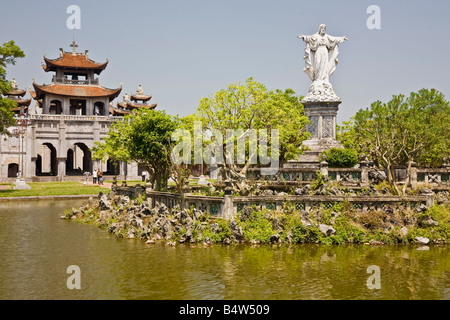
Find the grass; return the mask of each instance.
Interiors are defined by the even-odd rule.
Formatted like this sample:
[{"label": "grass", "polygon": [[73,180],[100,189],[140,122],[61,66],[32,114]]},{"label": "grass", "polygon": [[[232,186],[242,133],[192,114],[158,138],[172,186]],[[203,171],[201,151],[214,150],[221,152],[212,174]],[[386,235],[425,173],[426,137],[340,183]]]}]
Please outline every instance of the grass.
[{"label": "grass", "polygon": [[32,188],[28,190],[13,190],[13,184],[10,184],[10,190],[0,190],[0,197],[11,197],[34,196],[42,196],[65,195],[73,195],[94,194],[98,194],[100,191],[104,193],[109,193],[111,189],[95,185],[91,185],[85,186],[81,183],[74,181],[67,181],[63,182],[41,182],[27,183]]}]

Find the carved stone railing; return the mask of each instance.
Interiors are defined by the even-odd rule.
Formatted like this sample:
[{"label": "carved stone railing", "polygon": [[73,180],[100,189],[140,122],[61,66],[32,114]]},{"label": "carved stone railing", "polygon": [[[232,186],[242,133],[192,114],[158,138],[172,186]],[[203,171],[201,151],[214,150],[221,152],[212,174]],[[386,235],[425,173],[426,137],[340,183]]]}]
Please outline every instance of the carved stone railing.
[{"label": "carved stone railing", "polygon": [[[311,168],[280,168],[275,175],[261,175],[259,168],[253,168],[248,170],[247,175],[247,179],[254,181],[268,181],[291,182],[311,182],[317,177],[317,171],[321,171],[324,175],[328,176],[331,181],[348,182],[368,182],[368,176],[363,174],[363,169],[359,168],[329,168],[326,170],[318,170]],[[364,176],[366,179],[362,180]]]},{"label": "carved stone railing", "polygon": [[231,217],[237,214],[246,206],[256,207],[260,209],[264,209],[280,211],[287,206],[295,208],[295,210],[309,212],[316,209],[331,209],[335,205],[341,203],[347,203],[350,208],[357,211],[383,210],[389,207],[399,209],[414,209],[422,205],[430,209],[434,204],[434,194],[411,196],[328,196],[293,195],[279,196],[280,195],[268,196],[247,196],[247,197],[227,195],[223,197],[202,196],[185,193],[175,193],[155,191],[148,188],[145,190],[142,186],[131,187],[125,186],[113,186],[112,193],[120,195],[126,195],[133,199],[145,194],[151,208],[163,204],[170,209],[176,206],[187,209],[191,208],[195,208],[204,212],[223,217]]},{"label": "carved stone railing", "polygon": [[123,120],[123,117],[98,116],[89,115],[91,116],[83,115],[62,115],[42,114],[38,114],[34,115],[28,115],[29,120],[59,121],[63,120],[64,121],[94,121],[109,122],[113,122],[121,120]]},{"label": "carved stone railing", "polygon": [[[353,168],[330,168],[326,163],[322,163],[319,169],[309,168],[280,168],[275,175],[261,175],[261,168],[250,168],[247,172],[247,179],[251,181],[292,182],[302,183],[311,181],[315,179],[318,171],[329,178],[330,181],[337,181],[345,184],[365,186],[377,182],[371,174],[377,170],[363,162],[359,167]],[[395,168],[396,182],[402,184],[409,183],[414,187],[419,187],[425,183],[434,187],[446,188],[450,187],[450,166],[446,165],[442,168],[423,168],[411,167],[411,176],[408,180],[406,168]]]},{"label": "carved stone railing", "polygon": [[440,168],[436,169],[432,168],[416,168],[413,176],[415,176],[415,182],[419,184],[421,183],[434,185],[441,184],[447,184],[450,188],[450,168]]},{"label": "carved stone railing", "polygon": [[81,80],[69,79],[53,76],[52,78],[52,82],[55,83],[60,84],[64,84],[83,85],[97,85],[99,84],[99,80],[97,79],[89,79]]},{"label": "carved stone railing", "polygon": [[344,202],[348,202],[352,209],[365,211],[370,210],[382,210],[389,206],[408,208],[413,209],[422,204],[428,207],[433,205],[434,199],[432,195],[428,196],[401,197],[391,196],[268,196],[246,197],[233,197],[233,210],[235,214],[242,210],[244,206],[255,206],[261,209],[275,210],[279,211],[288,204],[297,210],[302,211],[309,211],[320,208],[326,209],[330,209],[336,204]]}]

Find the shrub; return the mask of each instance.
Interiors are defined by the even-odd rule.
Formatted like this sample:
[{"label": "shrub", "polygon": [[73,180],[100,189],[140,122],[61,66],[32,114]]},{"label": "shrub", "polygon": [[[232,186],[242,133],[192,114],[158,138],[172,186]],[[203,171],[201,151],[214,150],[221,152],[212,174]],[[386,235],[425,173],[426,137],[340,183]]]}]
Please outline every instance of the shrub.
[{"label": "shrub", "polygon": [[332,149],[325,150],[322,154],[325,155],[327,161],[330,167],[346,168],[350,168],[354,166],[358,163],[359,159],[358,158],[358,154],[355,150],[351,149],[330,148]]},{"label": "shrub", "polygon": [[244,235],[246,241],[258,240],[262,243],[270,243],[270,238],[275,232],[272,228],[272,224],[269,217],[269,211],[264,209],[260,211],[254,211],[250,217],[244,221],[239,221],[238,223],[242,228]]},{"label": "shrub", "polygon": [[230,238],[231,234],[230,226],[229,225],[227,221],[223,219],[217,219],[216,222],[218,226],[217,230],[214,226],[214,222],[213,224],[209,224],[203,231],[203,235],[202,239],[204,240],[207,236],[213,243],[218,243],[222,242],[225,238]]}]

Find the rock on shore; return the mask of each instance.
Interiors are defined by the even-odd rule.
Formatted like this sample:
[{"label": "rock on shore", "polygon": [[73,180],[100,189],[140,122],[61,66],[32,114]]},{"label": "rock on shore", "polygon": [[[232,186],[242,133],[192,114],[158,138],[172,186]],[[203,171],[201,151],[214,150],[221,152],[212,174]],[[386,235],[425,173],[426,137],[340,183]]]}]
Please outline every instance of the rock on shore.
[{"label": "rock on shore", "polygon": [[[303,211],[291,212],[254,211],[254,208],[246,206],[232,219],[227,221],[219,217],[212,216],[194,208],[181,210],[179,206],[169,209],[163,204],[158,204],[153,209],[147,199],[131,199],[127,196],[115,195],[112,191],[109,195],[99,194],[98,199],[90,198],[86,205],[68,210],[62,218],[94,224],[121,238],[142,239],[151,245],[159,240],[174,243],[194,243],[201,242],[206,246],[218,242],[226,244],[245,242],[254,244],[263,243],[279,244],[284,242],[343,243],[352,243],[379,244],[391,239],[391,243],[408,243],[427,244],[431,243],[446,244],[448,239],[430,239],[423,237],[415,237],[414,230],[419,227],[430,230],[445,225],[422,213],[408,214],[401,216],[386,212],[328,212],[320,209],[310,212]],[[423,218],[419,221],[417,217],[421,214]]]}]

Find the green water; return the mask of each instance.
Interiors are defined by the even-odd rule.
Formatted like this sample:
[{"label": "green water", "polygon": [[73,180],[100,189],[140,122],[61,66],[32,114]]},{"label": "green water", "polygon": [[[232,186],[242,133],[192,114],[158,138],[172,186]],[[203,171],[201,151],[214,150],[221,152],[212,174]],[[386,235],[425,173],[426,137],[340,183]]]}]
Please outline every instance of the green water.
[{"label": "green water", "polygon": [[[367,246],[269,245],[254,247],[247,245],[217,245],[210,247],[199,245],[177,245],[173,247],[162,244],[150,245],[141,240],[117,239],[97,227],[59,219],[66,208],[83,204],[83,200],[71,201],[37,201],[0,204],[0,299],[206,299],[415,299],[450,299],[450,249],[446,247],[388,246],[376,247]],[[81,289],[68,289],[66,283],[68,277],[67,268],[71,265],[79,265]],[[366,285],[369,275],[366,269],[373,264],[379,267],[381,288],[370,290]]]}]

